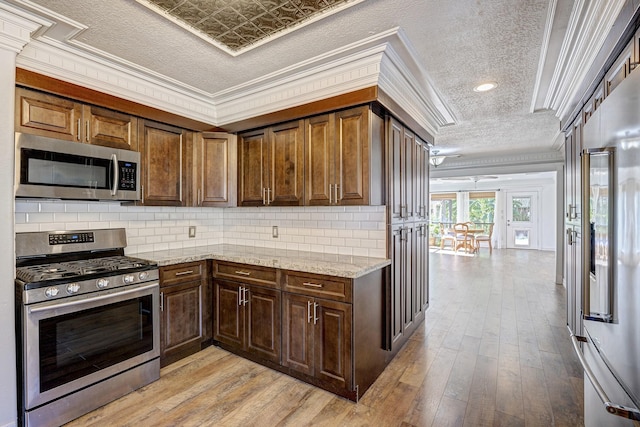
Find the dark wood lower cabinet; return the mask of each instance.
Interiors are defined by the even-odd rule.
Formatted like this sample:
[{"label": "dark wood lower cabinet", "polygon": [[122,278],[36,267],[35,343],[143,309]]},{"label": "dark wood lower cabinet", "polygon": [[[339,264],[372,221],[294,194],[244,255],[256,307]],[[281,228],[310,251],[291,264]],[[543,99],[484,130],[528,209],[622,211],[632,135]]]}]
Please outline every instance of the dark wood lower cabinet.
[{"label": "dark wood lower cabinet", "polygon": [[232,352],[355,401],[368,389],[392,358],[393,354],[383,348],[384,336],[384,284],[388,269],[384,268],[353,279],[220,262],[214,262],[214,342]]},{"label": "dark wood lower cabinet", "polygon": [[227,345],[232,349],[240,350],[251,354],[261,359],[268,360],[280,364],[280,291],[236,282],[221,280],[216,280],[214,284],[215,292],[214,300],[215,304],[214,340]]},{"label": "dark wood lower cabinet", "polygon": [[160,268],[161,327],[160,340],[160,353],[161,366],[165,366],[191,354],[195,353],[211,343],[212,322],[211,283],[207,276],[206,261],[193,263],[181,264]]},{"label": "dark wood lower cabinet", "polygon": [[284,292],[283,321],[284,350],[283,365],[295,370],[333,384],[340,388],[353,388],[352,379],[352,304],[319,299],[302,295],[291,294]]}]

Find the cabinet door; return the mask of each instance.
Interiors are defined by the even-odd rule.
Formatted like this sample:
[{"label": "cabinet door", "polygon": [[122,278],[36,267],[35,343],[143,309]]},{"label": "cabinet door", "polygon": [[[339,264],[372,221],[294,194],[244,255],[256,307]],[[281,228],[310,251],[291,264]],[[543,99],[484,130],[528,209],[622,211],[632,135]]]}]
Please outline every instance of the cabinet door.
[{"label": "cabinet door", "polygon": [[402,162],[403,132],[403,126],[393,118],[388,118],[388,163],[390,168],[388,205],[392,222],[397,221],[402,219],[403,212],[402,207],[403,204],[402,191],[403,170],[401,160]]},{"label": "cabinet door", "polygon": [[392,345],[402,337],[403,330],[404,292],[406,256],[404,231],[404,227],[394,227],[391,234],[390,254],[391,264],[391,282],[389,285],[389,295],[387,299],[389,306],[389,322],[390,326],[389,337],[389,345]]},{"label": "cabinet door", "polygon": [[334,182],[337,186],[337,204],[344,205],[367,205],[369,201],[370,179],[369,160],[370,156],[369,129],[369,108],[365,106],[342,111],[335,113],[336,120],[335,127],[336,133],[335,176]]},{"label": "cabinet door", "polygon": [[315,353],[315,377],[334,384],[338,387],[352,389],[352,324],[352,306],[348,304],[320,299],[316,299],[314,303],[315,327],[314,335]]},{"label": "cabinet door", "polygon": [[403,240],[402,249],[404,252],[403,256],[404,260],[404,280],[401,286],[404,300],[403,315],[403,334],[409,334],[415,325],[415,308],[417,301],[416,276],[417,272],[416,267],[417,262],[415,250],[416,238],[416,228],[415,224],[410,226],[404,227],[402,235]]},{"label": "cabinet door", "polygon": [[72,141],[81,141],[81,134],[82,105],[78,103],[51,95],[46,94],[21,88],[16,88],[15,131]]},{"label": "cabinet door", "polygon": [[415,204],[416,198],[416,183],[417,179],[415,166],[416,144],[415,135],[404,127],[403,132],[403,144],[401,154],[401,187],[403,202],[401,208],[403,219],[413,219],[416,212],[416,208]]},{"label": "cabinet door", "polygon": [[309,375],[313,375],[314,369],[313,326],[310,317],[313,302],[313,298],[283,292],[283,312],[282,310],[283,322],[282,332],[283,338],[283,356],[282,365],[303,373]]},{"label": "cabinet door", "polygon": [[334,115],[330,114],[326,114],[305,120],[306,169],[305,205],[329,205],[333,197],[331,193],[333,189],[332,177],[334,140],[335,136],[334,127]]},{"label": "cabinet door", "polygon": [[238,206],[261,206],[265,204],[266,198],[265,192],[269,182],[269,173],[268,169],[269,159],[269,146],[266,129],[258,132],[253,132],[242,136],[239,143],[239,166],[240,170],[238,175],[239,183]]},{"label": "cabinet door", "polygon": [[235,206],[237,198],[236,185],[237,175],[236,170],[237,156],[236,137],[230,134],[220,133],[204,133],[196,143],[196,148],[193,154],[193,163],[195,167],[193,193],[195,197],[193,204],[197,206],[226,207]]},{"label": "cabinet door", "polygon": [[168,205],[179,206],[183,205],[183,176],[182,169],[183,143],[186,131],[162,124],[146,121],[141,121],[140,141],[140,147],[142,162],[142,203],[146,205]]},{"label": "cabinet door", "polygon": [[423,220],[427,219],[429,208],[429,192],[428,188],[429,178],[429,164],[428,160],[429,156],[429,146],[423,141],[416,137],[415,156],[415,174],[416,178],[415,187],[416,194],[415,201],[415,215],[419,220]]},{"label": "cabinet door", "polygon": [[578,119],[573,125],[573,141],[574,145],[573,150],[573,160],[572,164],[573,172],[572,171],[573,179],[573,205],[575,206],[574,211],[573,219],[579,221],[581,220],[582,210],[582,195],[581,191],[582,185],[582,161],[581,157],[582,149],[582,133],[583,123],[581,119]]},{"label": "cabinet door", "polygon": [[83,106],[83,120],[84,124],[83,135],[83,141],[87,143],[120,149],[131,150],[138,150],[137,137],[137,118],[129,115],[89,105]]},{"label": "cabinet door", "polygon": [[416,264],[418,273],[416,277],[417,283],[416,287],[418,292],[417,305],[415,309],[416,314],[420,313],[424,314],[429,304],[429,292],[428,253],[428,241],[429,235],[428,228],[428,224],[420,224],[418,232],[416,247]]},{"label": "cabinet door", "polygon": [[215,306],[214,315],[215,317],[213,339],[217,341],[230,345],[239,349],[243,349],[244,337],[244,310],[241,304],[241,298],[240,285],[236,283],[216,280],[214,282],[214,302]]},{"label": "cabinet door", "polygon": [[281,303],[280,298],[281,292],[278,290],[267,289],[254,286],[250,286],[248,293],[248,301],[245,307],[246,313],[246,351],[250,352],[263,359],[267,359],[279,364],[281,351],[281,336],[280,311]]},{"label": "cabinet door", "polygon": [[161,342],[161,362],[163,366],[189,354],[195,353],[201,349],[202,335],[201,313],[202,301],[202,288],[200,280],[161,288],[162,309]]},{"label": "cabinet door", "polygon": [[302,205],[304,201],[303,191],[304,167],[304,142],[303,121],[297,121],[270,128],[270,154],[268,166],[270,170],[269,174],[270,178],[268,188],[269,205],[288,206]]}]

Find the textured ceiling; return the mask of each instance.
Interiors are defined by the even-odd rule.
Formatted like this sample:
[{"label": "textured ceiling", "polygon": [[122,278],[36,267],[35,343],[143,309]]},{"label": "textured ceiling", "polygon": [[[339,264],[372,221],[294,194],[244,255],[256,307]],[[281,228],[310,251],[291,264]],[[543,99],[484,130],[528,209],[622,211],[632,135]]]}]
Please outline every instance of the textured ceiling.
[{"label": "textured ceiling", "polygon": [[287,29],[293,28],[311,19],[347,3],[351,0],[197,0],[137,0],[143,4],[147,3],[155,6],[163,12],[185,24],[191,29],[208,38],[227,47],[232,51],[239,51],[267,38],[273,37]]},{"label": "textured ceiling", "polygon": [[[560,125],[552,111],[530,113],[550,0],[455,0],[366,0],[305,26],[237,56],[230,55],[139,3],[126,0],[95,1],[77,0],[31,0],[89,27],[76,39],[81,43],[149,69],[209,94],[215,94],[395,27],[401,27],[413,48],[416,57],[458,120],[457,124],[441,129],[435,140],[443,154],[458,153],[464,157],[489,153],[514,153],[551,151]],[[472,88],[483,81],[496,81],[499,87],[488,93],[475,93]],[[237,4],[256,3],[249,0],[237,0]]]}]

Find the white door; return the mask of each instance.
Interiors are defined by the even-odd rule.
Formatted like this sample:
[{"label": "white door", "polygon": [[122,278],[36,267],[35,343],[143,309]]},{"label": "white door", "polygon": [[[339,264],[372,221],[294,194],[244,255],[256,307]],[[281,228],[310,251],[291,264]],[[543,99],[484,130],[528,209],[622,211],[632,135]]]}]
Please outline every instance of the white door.
[{"label": "white door", "polygon": [[506,234],[507,240],[506,247],[513,249],[539,249],[538,236],[538,193],[534,191],[530,192],[507,192],[507,227]]}]

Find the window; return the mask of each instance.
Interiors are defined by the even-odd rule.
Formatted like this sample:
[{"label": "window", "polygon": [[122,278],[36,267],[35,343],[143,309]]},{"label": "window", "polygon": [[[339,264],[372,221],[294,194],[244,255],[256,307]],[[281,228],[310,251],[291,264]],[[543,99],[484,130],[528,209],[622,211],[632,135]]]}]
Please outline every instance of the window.
[{"label": "window", "polygon": [[495,205],[495,192],[469,192],[469,221],[476,223],[490,224],[494,223]]},{"label": "window", "polygon": [[456,193],[435,193],[430,196],[431,200],[430,207],[430,217],[432,223],[453,223],[457,222],[457,204]]}]

